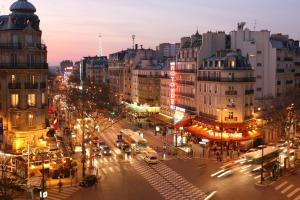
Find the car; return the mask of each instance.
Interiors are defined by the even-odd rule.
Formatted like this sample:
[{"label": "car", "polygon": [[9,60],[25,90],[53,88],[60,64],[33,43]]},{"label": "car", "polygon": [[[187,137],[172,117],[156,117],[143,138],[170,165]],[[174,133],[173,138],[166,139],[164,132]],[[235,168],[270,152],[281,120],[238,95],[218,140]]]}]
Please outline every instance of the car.
[{"label": "car", "polygon": [[90,175],[86,176],[83,180],[79,182],[79,185],[82,187],[90,187],[94,185],[95,184],[97,184],[98,180],[97,181],[97,176],[95,175]]},{"label": "car", "polygon": [[115,143],[115,146],[119,148],[121,148],[122,144],[123,146],[124,141],[121,139],[117,139]]},{"label": "car", "polygon": [[106,146],[108,145],[103,141],[99,141],[98,146],[101,150]]},{"label": "car", "polygon": [[118,139],[115,141],[115,145],[117,148],[121,148],[121,146],[122,146],[124,141],[120,139]]},{"label": "car", "polygon": [[121,149],[123,152],[128,154],[131,153],[131,148],[129,144],[125,143],[124,143],[121,148]]},{"label": "car", "polygon": [[144,161],[148,163],[149,164],[157,164],[159,160],[158,159],[157,154],[154,152],[149,152],[148,154],[147,152],[144,158]]},{"label": "car", "polygon": [[104,146],[102,150],[102,154],[105,155],[111,155],[112,151],[111,150],[108,146]]}]

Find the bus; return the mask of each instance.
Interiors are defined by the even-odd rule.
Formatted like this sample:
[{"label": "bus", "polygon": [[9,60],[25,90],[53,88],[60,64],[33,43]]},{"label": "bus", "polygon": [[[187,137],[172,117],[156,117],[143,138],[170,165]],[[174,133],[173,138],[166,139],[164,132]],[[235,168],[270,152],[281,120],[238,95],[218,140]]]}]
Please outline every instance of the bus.
[{"label": "bus", "polygon": [[140,134],[129,129],[124,129],[120,131],[120,133],[122,136],[122,140],[127,143],[131,145],[131,147],[136,153],[140,153],[146,149],[147,149],[148,145],[147,140],[140,136]]},{"label": "bus", "polygon": [[262,151],[260,148],[259,150],[247,153],[246,153],[241,157],[245,159],[247,163],[258,164],[259,164],[263,161],[264,162],[268,162],[269,160],[278,159],[281,150],[277,147],[268,146],[263,149],[263,158],[262,155]]}]

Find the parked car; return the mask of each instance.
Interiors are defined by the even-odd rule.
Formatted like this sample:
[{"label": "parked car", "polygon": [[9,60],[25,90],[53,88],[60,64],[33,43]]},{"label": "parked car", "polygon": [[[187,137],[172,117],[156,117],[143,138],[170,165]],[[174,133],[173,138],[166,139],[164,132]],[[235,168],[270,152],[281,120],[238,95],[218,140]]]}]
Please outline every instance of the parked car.
[{"label": "parked car", "polygon": [[125,143],[124,143],[121,148],[124,153],[130,154],[131,152],[131,148],[129,144]]},{"label": "parked car", "polygon": [[121,147],[124,143],[125,142],[121,139],[117,139],[115,143],[115,146],[119,148],[121,148]]},{"label": "parked car", "polygon": [[98,146],[102,151],[103,147],[107,146],[107,144],[103,141],[99,141]]},{"label": "parked car", "polygon": [[102,154],[105,155],[111,155],[112,151],[111,150],[108,146],[104,146],[102,150]]},{"label": "parked car", "polygon": [[97,184],[97,176],[95,175],[90,175],[86,176],[82,181],[80,181],[79,185],[82,187],[90,187],[94,185],[95,184]]}]

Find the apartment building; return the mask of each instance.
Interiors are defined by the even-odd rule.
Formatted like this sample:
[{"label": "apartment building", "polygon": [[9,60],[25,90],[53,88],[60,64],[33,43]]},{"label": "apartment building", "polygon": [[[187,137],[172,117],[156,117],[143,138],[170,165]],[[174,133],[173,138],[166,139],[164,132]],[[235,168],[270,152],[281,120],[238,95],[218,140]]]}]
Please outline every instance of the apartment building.
[{"label": "apartment building", "polygon": [[35,15],[36,9],[30,2],[19,0],[11,5],[10,9],[11,13],[7,15],[0,16],[0,108],[0,118],[3,123],[4,135],[0,137],[3,149],[19,152],[29,144],[34,146],[39,144],[39,138],[47,133],[46,125],[48,97],[47,90],[48,71],[47,56],[47,48],[41,41],[42,33],[39,26],[40,21],[37,15]]}]

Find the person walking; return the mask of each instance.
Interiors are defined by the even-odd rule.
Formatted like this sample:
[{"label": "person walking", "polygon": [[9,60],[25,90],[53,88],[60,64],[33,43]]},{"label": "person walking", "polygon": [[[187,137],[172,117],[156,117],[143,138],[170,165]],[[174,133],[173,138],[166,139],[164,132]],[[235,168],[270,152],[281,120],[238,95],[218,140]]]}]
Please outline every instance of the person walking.
[{"label": "person walking", "polygon": [[62,183],[60,179],[58,183],[59,191],[60,193],[62,190],[63,183]]}]

